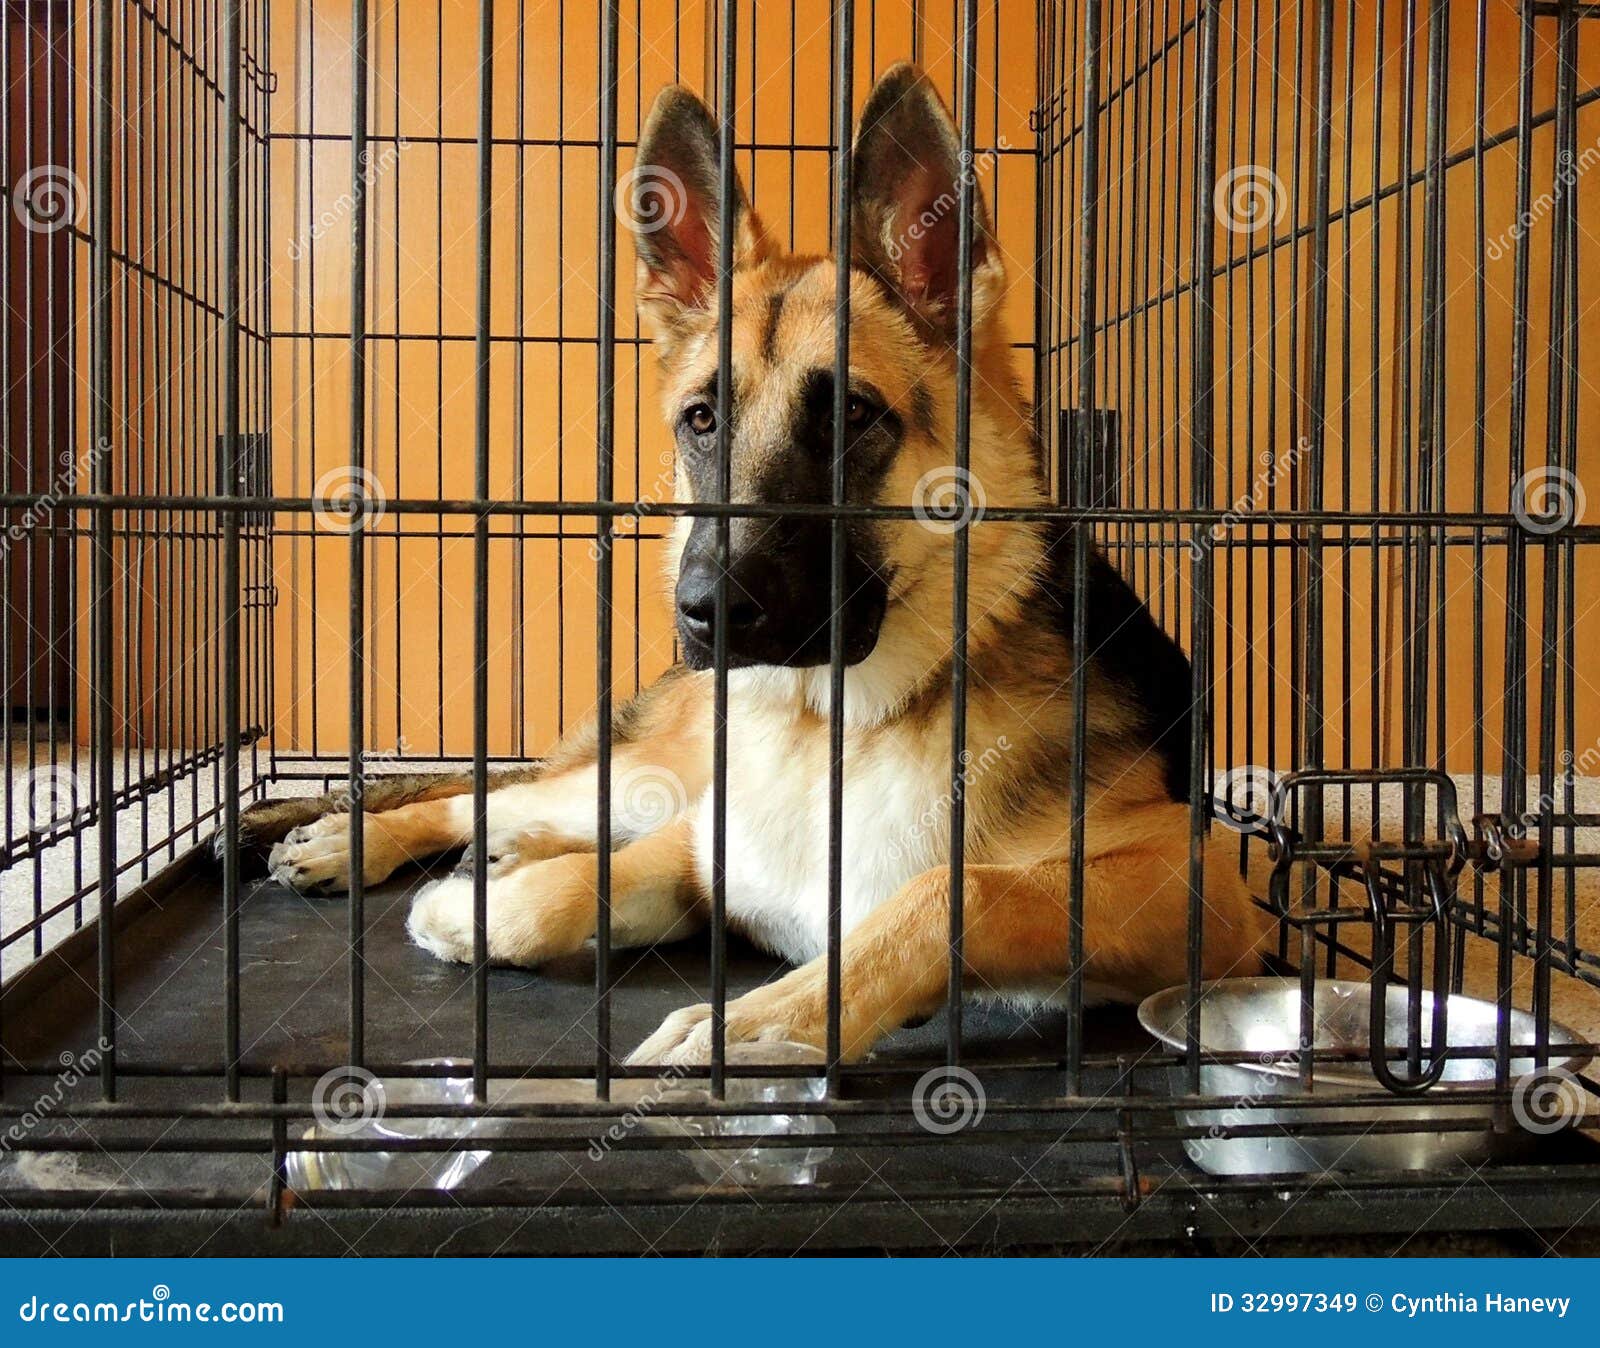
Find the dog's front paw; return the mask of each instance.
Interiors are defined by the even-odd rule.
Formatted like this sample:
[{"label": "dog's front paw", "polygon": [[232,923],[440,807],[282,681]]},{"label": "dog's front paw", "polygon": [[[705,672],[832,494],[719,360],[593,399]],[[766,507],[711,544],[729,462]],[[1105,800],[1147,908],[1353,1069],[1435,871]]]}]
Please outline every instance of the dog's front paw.
[{"label": "dog's front paw", "polygon": [[[823,1049],[826,1043],[826,999],[820,1002],[808,974],[798,971],[726,1004],[726,1043],[792,1042]],[[705,1066],[711,1062],[712,1009],[707,1003],[672,1012],[661,1025],[629,1058],[629,1065],[666,1065]]]},{"label": "dog's front paw", "polygon": [[[530,861],[540,859],[533,849],[533,838],[526,830],[504,829],[490,832],[487,837],[486,860],[485,870],[488,877],[492,879],[505,875]],[[474,870],[475,845],[469,842],[454,869],[455,876],[471,877]]]},{"label": "dog's front paw", "polygon": [[453,876],[424,885],[414,899],[406,923],[408,933],[415,944],[442,960],[471,963],[474,956],[473,886],[470,879]]},{"label": "dog's front paw", "polygon": [[[492,876],[486,886],[486,931],[489,959],[499,964],[532,965],[578,950],[594,930],[596,898],[586,875],[584,857],[565,857],[521,865],[510,871]],[[418,892],[407,919],[407,930],[415,944],[442,959],[470,963],[474,958],[474,906],[472,877],[458,874],[431,883]]]}]

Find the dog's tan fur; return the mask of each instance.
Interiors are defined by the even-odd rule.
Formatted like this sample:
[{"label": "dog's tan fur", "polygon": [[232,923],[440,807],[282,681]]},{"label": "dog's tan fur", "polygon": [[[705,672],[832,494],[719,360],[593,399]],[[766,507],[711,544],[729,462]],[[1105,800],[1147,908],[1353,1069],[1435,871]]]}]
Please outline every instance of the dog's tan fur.
[{"label": "dog's tan fur", "polygon": [[[877,647],[846,675],[847,846],[851,855],[842,966],[844,1052],[854,1059],[900,1024],[938,1009],[950,960],[948,838],[953,535],[912,524],[878,526],[893,578]],[[963,946],[966,980],[975,991],[1044,1000],[1063,991],[1070,971],[1067,748],[1071,743],[1071,648],[1028,604],[1048,546],[1040,525],[985,520],[970,528],[967,745],[984,770],[969,772]],[[826,853],[829,670],[825,667],[736,669],[730,676],[730,800],[739,820],[730,841],[729,920],[803,965],[727,1006],[729,1039],[826,1042],[826,962],[814,956],[827,896],[813,861]],[[1097,990],[1134,997],[1187,976],[1189,808],[1174,801],[1155,755],[1127,747],[1136,710],[1113,678],[1089,679],[1083,976]],[[612,942],[624,946],[678,938],[708,920],[705,802],[711,779],[712,674],[677,667],[619,711],[613,730],[613,777]],[[596,734],[591,726],[569,737],[540,770],[496,785],[489,795],[489,958],[530,965],[577,950],[595,934]],[[743,450],[734,464],[734,500],[742,500],[765,455],[782,451],[784,409],[804,372],[833,366],[835,262],[781,252],[747,206],[739,215],[731,323]],[[950,463],[955,435],[955,359],[941,313],[902,275],[897,286],[862,267],[851,282],[850,368],[903,414],[907,431],[877,495],[881,503],[911,505],[919,478]],[[992,245],[975,266],[971,443],[972,472],[993,504],[1041,503],[1037,453],[997,312],[1003,281]],[[378,883],[405,862],[468,843],[473,827],[470,782],[462,777],[429,780],[366,805],[365,882]],[[669,270],[643,265],[637,295],[656,332],[667,418],[717,367],[715,296]],[[247,813],[246,828],[273,848],[273,873],[299,888],[344,886],[350,818],[324,803],[272,802]],[[1205,977],[1254,972],[1264,920],[1225,856],[1207,858],[1202,963]],[[416,899],[409,926],[417,942],[445,959],[472,959],[472,885],[460,877],[430,884]],[[636,1060],[702,1062],[709,1056],[709,1008],[678,1011],[635,1053]],[[900,860],[873,853],[901,843],[857,830],[885,800],[902,818],[933,820],[909,848],[917,872],[890,884]],[[643,775],[674,783],[681,807],[640,822],[617,786]],[[643,143],[690,96],[670,90],[659,102]],[[889,76],[921,98],[927,87],[904,69]],[[742,903],[741,875],[764,892]],[[679,499],[692,497],[680,465]],[[686,522],[668,565],[675,572]]]}]

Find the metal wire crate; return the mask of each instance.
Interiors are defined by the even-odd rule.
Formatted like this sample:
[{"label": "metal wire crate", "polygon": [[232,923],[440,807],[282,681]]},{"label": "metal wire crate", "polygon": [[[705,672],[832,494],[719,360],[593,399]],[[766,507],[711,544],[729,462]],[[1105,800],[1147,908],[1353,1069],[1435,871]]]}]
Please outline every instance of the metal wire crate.
[{"label": "metal wire crate", "polygon": [[[1553,1020],[1596,1049],[1600,701],[1586,672],[1600,582],[1578,451],[1597,406],[1584,370],[1594,302],[1582,256],[1600,198],[1580,188],[1600,154],[1600,32],[1581,3],[1106,3],[1102,0],[802,2],[381,4],[368,0],[12,0],[5,9],[5,496],[6,850],[0,876],[0,1220],[13,1249],[185,1251],[657,1250],[957,1247],[1491,1228],[1554,1234],[1600,1221],[1592,1088],[1572,1072],[1531,1104],[1513,1059],[1551,1060]],[[1251,1056],[1201,1051],[1197,957],[1182,1048],[1157,1046],[1124,1011],[1086,1009],[1079,977],[1057,1011],[961,1007],[958,940],[945,1013],[856,1064],[747,1068],[718,1045],[701,1104],[621,1057],[676,1005],[756,987],[778,967],[716,926],[708,944],[595,953],[535,974],[477,965],[453,977],[404,942],[411,874],[328,904],[246,873],[239,811],[263,798],[344,790],[353,813],[385,773],[470,768],[479,805],[498,766],[535,759],[592,711],[608,766],[611,707],[674,662],[671,624],[652,594],[672,520],[755,512],[672,502],[671,439],[648,408],[654,379],[614,212],[654,89],[681,80],[705,94],[755,201],[786,246],[825,253],[849,226],[838,166],[872,76],[907,58],[945,91],[1013,277],[1005,304],[1055,505],[961,510],[958,537],[1014,517],[1079,522],[1193,658],[1192,895],[1227,839],[1278,919],[1277,966],[1310,994],[1320,979],[1380,977],[1406,989],[1407,1015],[1373,1065],[1392,1089],[1354,1096],[1347,1119],[1263,1120],[1263,1100],[1203,1093],[1202,1069]],[[1493,1081],[1455,1096],[1475,1127],[1546,1134],[1518,1161],[1434,1171],[1210,1177],[1184,1157],[1185,1140],[1418,1130],[1402,1111],[1428,1092],[1424,989],[1446,987],[1532,1014],[1533,1043],[1496,1036]],[[831,1153],[809,1185],[708,1184],[690,1156],[745,1145],[685,1136],[673,1118],[827,1118]],[[377,1153],[392,1167],[471,1154],[475,1183],[360,1182]],[[764,1108],[739,1097],[749,1078],[816,1081],[814,1096]],[[1348,1061],[1304,1043],[1290,1056],[1303,1082]],[[392,1122],[434,1121],[433,1137],[375,1136],[376,1109]],[[1078,703],[1070,792],[1083,797],[1086,731]],[[819,505],[823,517],[911,519],[911,511]],[[953,667],[964,670],[967,615],[956,611]]]}]

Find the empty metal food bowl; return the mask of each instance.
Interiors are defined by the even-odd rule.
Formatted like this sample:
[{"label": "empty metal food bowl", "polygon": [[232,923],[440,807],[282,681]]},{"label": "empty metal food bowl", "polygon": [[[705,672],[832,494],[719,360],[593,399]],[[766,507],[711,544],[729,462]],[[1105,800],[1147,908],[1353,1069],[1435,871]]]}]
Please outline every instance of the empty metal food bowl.
[{"label": "empty metal food bowl", "polygon": [[[1527,1138],[1522,1131],[1500,1136],[1487,1128],[1459,1128],[1461,1122],[1486,1119],[1487,1104],[1450,1104],[1451,1093],[1493,1086],[1493,1057],[1449,1058],[1439,1081],[1422,1093],[1396,1097],[1393,1104],[1323,1109],[1313,1107],[1273,1108],[1271,1101],[1308,1098],[1298,1074],[1302,990],[1298,979],[1262,977],[1219,981],[1206,986],[1201,1008],[1200,1045],[1206,1052],[1251,1054],[1251,1060],[1232,1065],[1204,1064],[1199,1075],[1202,1094],[1242,1098],[1245,1103],[1233,1108],[1178,1111],[1180,1123],[1208,1131],[1183,1143],[1189,1158],[1209,1173],[1232,1175],[1337,1170],[1428,1170],[1482,1162]],[[1574,1110],[1579,1092],[1571,1076],[1589,1062],[1588,1052],[1557,1053],[1578,1040],[1570,1030],[1551,1022],[1549,1069],[1537,1070],[1531,1056],[1512,1057],[1510,1067],[1519,1123],[1545,1133],[1551,1096],[1540,1083],[1566,1081],[1571,1096],[1559,1107]],[[1313,1049],[1368,1052],[1370,985],[1342,980],[1318,980],[1315,989]],[[1496,1008],[1490,1003],[1454,994],[1447,1001],[1447,1043],[1453,1048],[1492,1048],[1496,1038]],[[1309,1097],[1333,1100],[1383,1091],[1366,1060],[1317,1064]],[[1143,1027],[1170,1047],[1184,1047],[1187,988],[1180,986],[1150,996],[1137,1011]],[[1416,1131],[1361,1131],[1321,1136],[1281,1132],[1247,1137],[1224,1137],[1224,1130],[1255,1126],[1321,1122],[1392,1127],[1401,1120]],[[1402,985],[1386,989],[1390,1047],[1402,1047],[1409,993]],[[1532,1044],[1535,1032],[1531,1014],[1512,1010],[1509,1039],[1513,1046]],[[1432,997],[1423,993],[1422,1042],[1428,1044]],[[1185,1069],[1178,1067],[1170,1075],[1175,1094],[1188,1095]]]}]

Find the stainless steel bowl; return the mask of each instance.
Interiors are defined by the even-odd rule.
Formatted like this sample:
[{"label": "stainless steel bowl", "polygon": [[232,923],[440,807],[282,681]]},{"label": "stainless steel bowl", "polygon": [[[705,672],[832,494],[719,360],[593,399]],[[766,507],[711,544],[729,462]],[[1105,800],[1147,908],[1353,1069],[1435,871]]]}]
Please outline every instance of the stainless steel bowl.
[{"label": "stainless steel bowl", "polygon": [[[1208,1131],[1183,1143],[1191,1160],[1210,1173],[1232,1175],[1337,1170],[1422,1170],[1480,1163],[1527,1139],[1525,1134],[1498,1135],[1486,1128],[1446,1130],[1436,1127],[1486,1117],[1486,1104],[1450,1104],[1451,1093],[1493,1085],[1493,1057],[1451,1058],[1438,1084],[1402,1103],[1363,1107],[1274,1109],[1271,1100],[1308,1097],[1298,1078],[1301,996],[1299,979],[1261,977],[1220,981],[1207,985],[1201,1007],[1200,1044],[1207,1052],[1252,1054],[1254,1060],[1236,1065],[1202,1065],[1200,1083],[1203,1094],[1241,1098],[1251,1103],[1233,1109],[1179,1111],[1181,1123]],[[1354,981],[1318,980],[1315,990],[1314,1049],[1368,1051],[1370,986]],[[1449,997],[1447,1038],[1451,1047],[1493,1048],[1498,1016],[1492,1004],[1458,995]],[[1147,997],[1137,1011],[1144,1029],[1171,1047],[1184,1047],[1187,988],[1180,986]],[[1384,1090],[1365,1060],[1317,1065],[1310,1097],[1330,1100]],[[1224,1129],[1295,1122],[1376,1123],[1382,1120],[1409,1121],[1416,1131],[1311,1135],[1286,1133],[1235,1138],[1221,1135]],[[1546,1075],[1527,1056],[1511,1058],[1511,1078],[1519,1100]],[[1406,1021],[1408,994],[1403,986],[1388,988],[1389,1036],[1394,1047]],[[1512,1045],[1532,1044],[1535,1024],[1530,1013],[1512,1010],[1510,1033]],[[1573,1074],[1589,1061],[1588,1053],[1551,1054],[1550,1069]],[[1571,1031],[1552,1022],[1549,1037],[1553,1049],[1580,1042]],[[1179,1067],[1170,1074],[1175,1094],[1188,1094],[1186,1073]],[[1423,993],[1423,1036],[1426,1044],[1432,999]]]}]

